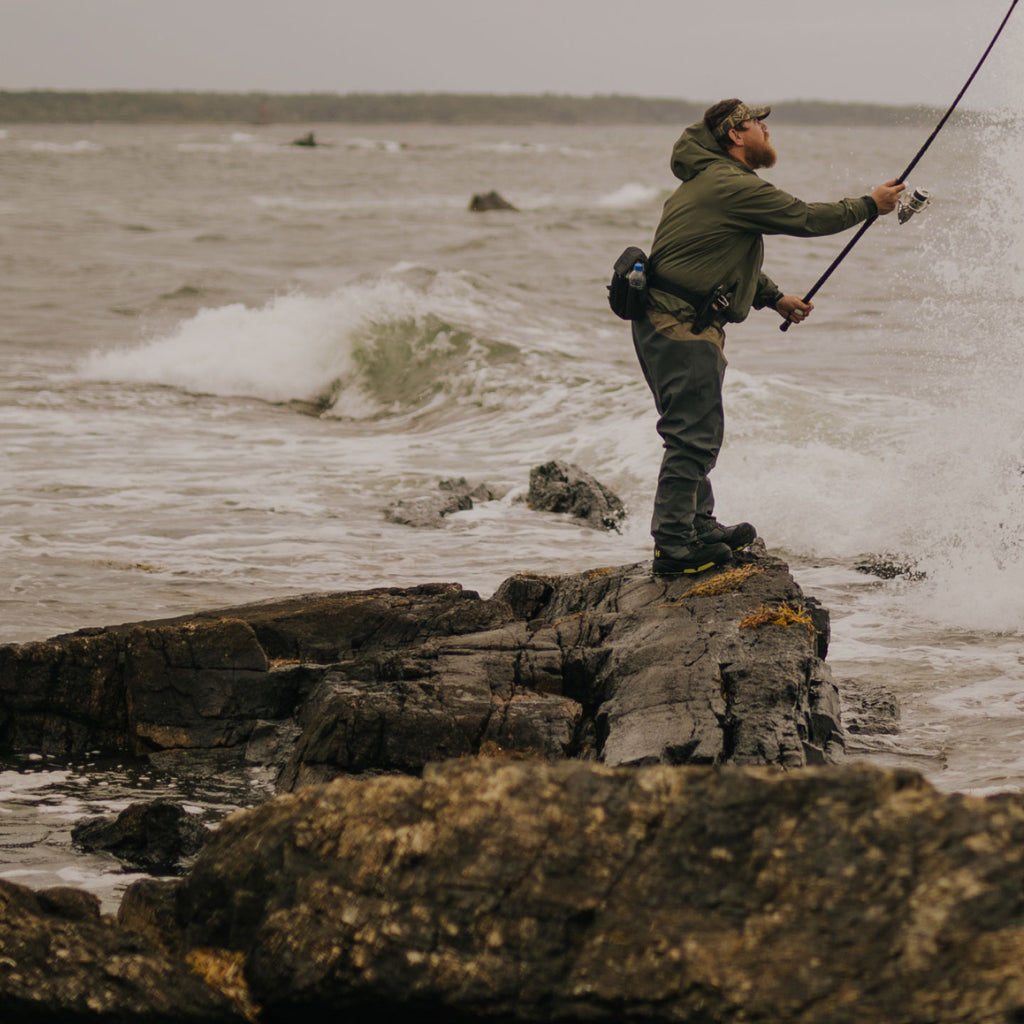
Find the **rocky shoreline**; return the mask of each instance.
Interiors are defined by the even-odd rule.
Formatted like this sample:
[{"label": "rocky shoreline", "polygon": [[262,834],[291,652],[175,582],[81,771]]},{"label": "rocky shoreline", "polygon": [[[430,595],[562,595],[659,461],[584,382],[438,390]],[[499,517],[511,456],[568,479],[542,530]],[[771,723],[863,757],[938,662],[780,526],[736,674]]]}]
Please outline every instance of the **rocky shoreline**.
[{"label": "rocky shoreline", "polygon": [[[1012,795],[982,800],[938,794],[916,774],[844,764],[840,696],[827,668],[828,613],[801,593],[785,565],[758,545],[737,566],[698,577],[654,578],[644,563],[568,575],[517,574],[487,599],[449,583],[300,597],[92,630],[0,649],[0,752],[71,758],[86,751],[188,765],[214,758],[221,772],[268,771],[279,794],[261,806],[232,815],[209,839],[170,807],[130,808],[121,822],[82,825],[77,832],[154,873],[176,872],[175,844],[185,839],[181,879],[138,882],[127,890],[117,918],[101,915],[95,898],[73,889],[35,891],[0,881],[0,998],[5,1021],[107,1021],[356,1020],[390,1013],[406,1021],[1015,1021],[1024,1019],[1023,912],[1017,899],[1024,802]],[[165,845],[146,850],[147,828]]]},{"label": "rocky shoreline", "polygon": [[608,765],[675,764],[774,764],[785,768],[834,761],[843,749],[837,695],[826,665],[828,613],[805,598],[783,563],[760,548],[733,569],[700,577],[654,578],[645,564],[600,569],[560,578],[527,573],[511,577],[488,600],[453,583],[304,596],[164,620],[85,630],[39,642],[0,647],[0,750],[69,756],[89,751],[146,757],[185,752],[233,753],[240,762],[272,764],[281,790],[365,771],[419,772],[429,762],[492,750],[600,760]]}]

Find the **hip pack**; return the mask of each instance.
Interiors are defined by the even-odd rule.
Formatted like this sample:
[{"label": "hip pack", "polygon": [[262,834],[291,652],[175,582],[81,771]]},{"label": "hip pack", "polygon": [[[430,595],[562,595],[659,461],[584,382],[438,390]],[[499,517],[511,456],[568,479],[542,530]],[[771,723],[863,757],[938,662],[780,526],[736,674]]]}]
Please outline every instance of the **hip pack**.
[{"label": "hip pack", "polygon": [[[647,306],[649,261],[645,252],[638,247],[630,246],[623,251],[614,264],[611,282],[607,287],[609,304],[613,312],[623,320],[639,320],[645,315]],[[641,264],[639,274],[635,273],[637,264]]]},{"label": "hip pack", "polygon": [[695,309],[696,313],[691,329],[694,334],[700,334],[710,323],[727,321],[731,300],[739,282],[734,282],[730,285],[720,285],[705,294],[693,293],[669,282],[652,272],[648,255],[639,247],[631,246],[625,249],[615,262],[611,282],[607,287],[609,304],[613,312],[623,320],[641,320],[646,314],[648,294],[651,287],[666,292],[686,301]]}]

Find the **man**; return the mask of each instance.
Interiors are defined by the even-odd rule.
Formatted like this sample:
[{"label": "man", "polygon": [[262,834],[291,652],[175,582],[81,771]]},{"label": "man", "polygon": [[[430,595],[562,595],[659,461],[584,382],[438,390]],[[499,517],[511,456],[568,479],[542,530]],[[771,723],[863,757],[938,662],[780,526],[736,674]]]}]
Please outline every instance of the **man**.
[{"label": "man", "polygon": [[714,498],[708,475],[716,462],[723,436],[722,382],[725,368],[723,323],[744,321],[751,308],[772,307],[792,323],[802,323],[814,307],[795,295],[785,295],[762,271],[764,233],[811,237],[837,233],[871,217],[892,212],[904,186],[891,180],[866,196],[829,203],[804,203],[760,178],[755,171],[774,166],[776,159],[764,121],[772,108],[749,106],[734,98],[719,102],[706,110],[703,121],[688,128],[674,146],[671,167],[682,183],[666,202],[650,255],[649,293],[646,317],[633,322],[634,344],[659,415],[657,428],[666,448],[659,476],[651,527],[655,543],[654,572],[658,574],[696,573],[727,562],[758,535],[749,522],[725,527],[714,519]]}]

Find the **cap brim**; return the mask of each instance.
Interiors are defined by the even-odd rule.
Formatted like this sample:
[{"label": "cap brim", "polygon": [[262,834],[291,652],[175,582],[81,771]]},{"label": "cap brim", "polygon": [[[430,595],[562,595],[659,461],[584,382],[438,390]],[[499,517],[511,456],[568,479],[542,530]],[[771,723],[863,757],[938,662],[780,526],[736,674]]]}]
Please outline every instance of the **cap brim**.
[{"label": "cap brim", "polygon": [[757,120],[761,120],[767,117],[771,112],[771,106],[751,106],[749,108],[751,117]]}]

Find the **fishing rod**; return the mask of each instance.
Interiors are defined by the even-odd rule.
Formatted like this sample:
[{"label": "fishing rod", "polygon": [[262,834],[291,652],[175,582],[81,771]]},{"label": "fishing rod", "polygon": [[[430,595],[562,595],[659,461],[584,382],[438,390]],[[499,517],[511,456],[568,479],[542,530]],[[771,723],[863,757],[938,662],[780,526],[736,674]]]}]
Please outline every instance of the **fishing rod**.
[{"label": "fishing rod", "polygon": [[[995,34],[974,69],[952,103],[925,142],[900,176],[896,180],[896,184],[902,184],[916,166],[937,136],[957,106],[985,62],[1018,3],[1018,0],[1012,0],[1008,10]],[[806,303],[810,301],[879,216],[875,213],[869,217],[802,299]],[[908,212],[904,215],[901,209],[900,218],[901,223],[913,213],[927,205],[928,193],[923,190],[916,190],[906,208]],[[779,326],[783,332],[787,331],[793,321],[788,318]]]}]

